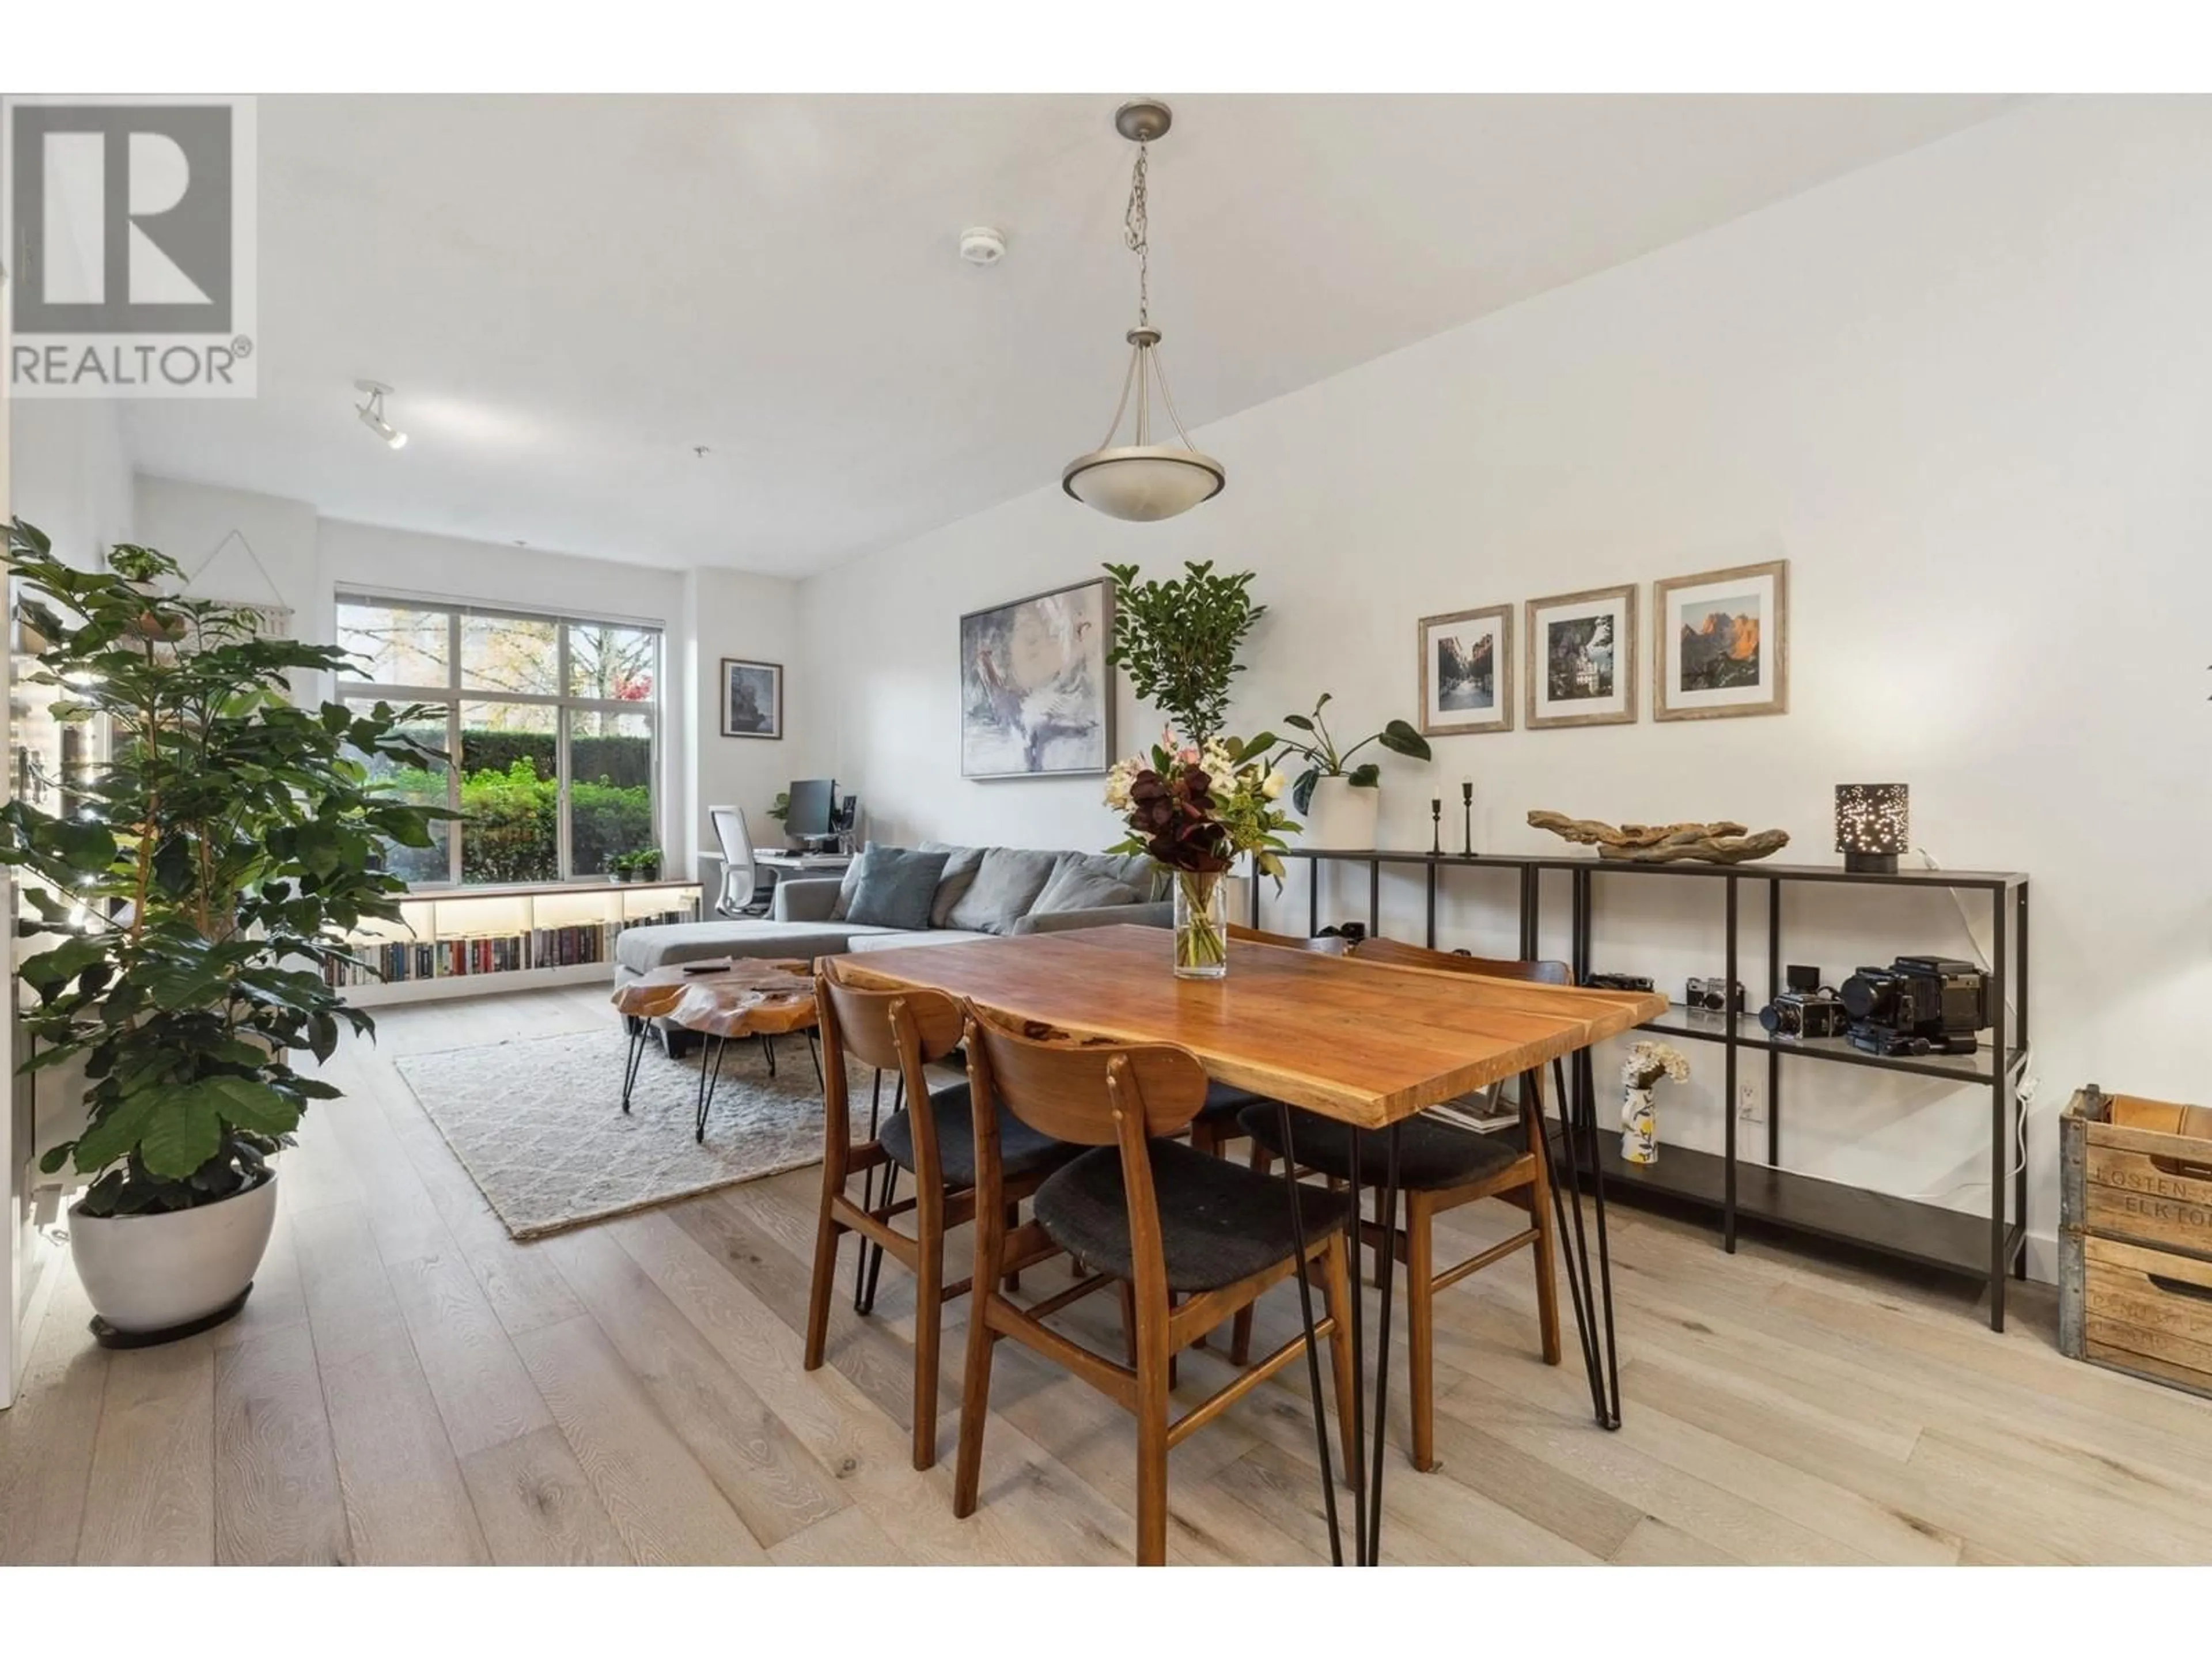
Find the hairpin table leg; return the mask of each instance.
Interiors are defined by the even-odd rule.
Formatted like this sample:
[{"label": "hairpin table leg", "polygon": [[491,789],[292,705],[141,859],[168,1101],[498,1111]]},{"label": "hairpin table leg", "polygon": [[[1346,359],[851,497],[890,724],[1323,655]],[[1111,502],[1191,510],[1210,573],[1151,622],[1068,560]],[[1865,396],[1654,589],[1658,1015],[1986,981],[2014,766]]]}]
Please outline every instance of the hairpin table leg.
[{"label": "hairpin table leg", "polygon": [[715,1036],[706,1039],[713,1044],[711,1068],[704,1047],[701,1055],[701,1073],[694,1139],[703,1144],[705,1128],[727,1042],[725,1038]]},{"label": "hairpin table leg", "polygon": [[646,1045],[650,1036],[650,1023],[640,1018],[635,1024],[627,1051],[621,1096],[621,1109],[623,1115],[630,1115],[635,1082],[640,1072]]},{"label": "hairpin table leg", "polygon": [[[1291,1213],[1303,1330],[1306,1342],[1310,1401],[1316,1428],[1317,1451],[1333,1565],[1343,1565],[1341,1534],[1337,1512],[1334,1470],[1331,1453],[1320,1361],[1316,1335],[1309,1266],[1288,1105],[1277,1102],[1278,1119],[1285,1156],[1282,1161]],[[1356,1273],[1352,1276],[1352,1293],[1356,1308],[1359,1290]],[[1352,1250],[1357,1251],[1358,1224],[1356,1216],[1352,1224]],[[1352,1432],[1357,1436],[1360,1426],[1355,1415]],[[1341,1340],[1349,1334],[1340,1333],[1331,1340]]]}]

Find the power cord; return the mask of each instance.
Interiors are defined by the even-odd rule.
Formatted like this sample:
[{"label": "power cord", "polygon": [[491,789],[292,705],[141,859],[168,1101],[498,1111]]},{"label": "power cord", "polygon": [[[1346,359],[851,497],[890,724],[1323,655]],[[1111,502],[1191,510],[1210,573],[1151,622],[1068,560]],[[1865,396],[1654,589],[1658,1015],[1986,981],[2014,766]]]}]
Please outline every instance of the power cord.
[{"label": "power cord", "polygon": [[[2039,1086],[2039,1079],[2033,1069],[2033,1054],[2032,1042],[2021,1050],[2020,1080],[2015,1091],[2015,1114],[2013,1126],[2014,1146],[2019,1149],[2018,1158],[2007,1176],[2017,1177],[2026,1168],[2025,1129],[2027,1113]],[[1973,920],[1957,889],[1948,890],[1978,967],[1985,974],[1992,971],[1992,962],[1976,935]],[[1914,1201],[1935,1201],[1966,1191],[1987,1188],[1990,1183],[1985,1177],[1960,1182],[1943,1189],[1901,1195]],[[1929,871],[1940,871],[1942,867],[1933,854],[1922,846],[1913,848]],[[2015,1012],[2009,994],[2004,998],[2000,1018],[2008,1018]]]}]

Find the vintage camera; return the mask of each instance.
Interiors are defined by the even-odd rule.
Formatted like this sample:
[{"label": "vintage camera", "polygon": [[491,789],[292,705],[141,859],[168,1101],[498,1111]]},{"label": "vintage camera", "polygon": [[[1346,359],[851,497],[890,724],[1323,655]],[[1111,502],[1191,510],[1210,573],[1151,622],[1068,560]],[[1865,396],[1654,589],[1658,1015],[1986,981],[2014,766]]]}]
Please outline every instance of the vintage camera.
[{"label": "vintage camera", "polygon": [[1898,957],[1888,968],[1861,967],[1841,987],[1841,1000],[1850,1018],[1849,1041],[1867,1052],[1885,1055],[1972,1054],[1978,1048],[1977,1032],[1989,1024],[1987,976],[1971,962],[1932,956]]},{"label": "vintage camera", "polygon": [[1583,976],[1583,988],[1637,992],[1649,992],[1654,989],[1654,981],[1646,976],[1601,972],[1589,972]]},{"label": "vintage camera", "polygon": [[1685,1006],[1693,1010],[1740,1013],[1745,1009],[1745,992],[1741,983],[1718,978],[1692,978],[1686,981],[1684,1000]]},{"label": "vintage camera", "polygon": [[1845,1009],[1835,993],[1816,986],[1809,990],[1793,989],[1782,993],[1760,1011],[1759,1018],[1763,1029],[1777,1037],[1795,1040],[1832,1037],[1844,1035],[1849,1021]]}]

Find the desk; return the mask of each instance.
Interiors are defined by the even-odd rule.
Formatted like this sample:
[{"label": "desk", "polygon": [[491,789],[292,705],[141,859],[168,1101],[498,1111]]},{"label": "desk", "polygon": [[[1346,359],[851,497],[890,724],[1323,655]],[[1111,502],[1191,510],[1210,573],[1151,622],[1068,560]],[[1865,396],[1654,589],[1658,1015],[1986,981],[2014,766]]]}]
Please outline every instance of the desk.
[{"label": "desk", "polygon": [[756,851],[756,863],[774,871],[781,876],[840,874],[854,861],[857,854],[848,853],[822,853],[777,850],[774,851]]},{"label": "desk", "polygon": [[[1021,1018],[1130,1042],[1172,1042],[1193,1051],[1211,1077],[1388,1136],[1389,1155],[1376,1218],[1387,1229],[1396,1222],[1398,1125],[1423,1108],[1574,1056],[1583,1073],[1583,1100],[1595,1098],[1587,1068],[1589,1046],[1662,1013],[1666,1000],[1653,994],[1573,989],[1349,959],[1241,940],[1231,942],[1229,975],[1217,981],[1178,980],[1171,975],[1171,935],[1155,927],[1109,927],[1061,933],[872,951],[844,959],[848,981],[878,989],[933,988]],[[1601,1178],[1593,1170],[1596,1273],[1584,1231],[1577,1158],[1558,1159],[1573,1201],[1573,1223],[1559,1230],[1595,1415],[1603,1427],[1618,1427],[1618,1392]],[[1379,1273],[1382,1327],[1376,1349],[1371,1458],[1364,1443],[1352,1448],[1356,1559],[1368,1564],[1379,1554],[1394,1251],[1382,1250]],[[1334,1545],[1339,1534],[1309,1290],[1299,1274],[1321,1470]],[[1365,1428],[1363,1312],[1354,1298],[1354,1422]],[[1595,1150],[1595,1114],[1587,1109],[1565,1128]]]}]

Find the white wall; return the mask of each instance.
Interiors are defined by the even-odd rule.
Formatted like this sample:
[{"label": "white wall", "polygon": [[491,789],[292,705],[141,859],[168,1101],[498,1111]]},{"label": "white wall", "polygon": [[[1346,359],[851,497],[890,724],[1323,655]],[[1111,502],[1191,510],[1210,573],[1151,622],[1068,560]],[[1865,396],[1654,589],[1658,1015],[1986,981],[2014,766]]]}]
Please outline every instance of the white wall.
[{"label": "white wall", "polygon": [[14,399],[8,437],[14,515],[38,526],[50,537],[58,555],[82,567],[99,563],[109,545],[132,538],[133,507],[130,459],[117,405],[109,400]]},{"label": "white wall", "polygon": [[[1054,485],[805,584],[807,681],[823,761],[866,798],[878,834],[1092,848],[1114,836],[1096,781],[963,783],[955,750],[954,620],[962,611],[1093,574],[1108,558],[1169,574],[1188,557],[1256,569],[1270,613],[1249,649],[1235,722],[1250,730],[1334,690],[1340,732],[1415,714],[1417,617],[1630,580],[1652,580],[1778,556],[1792,561],[1792,711],[1788,716],[1443,739],[1434,768],[1386,763],[1385,844],[1428,845],[1427,797],[1476,777],[1479,846],[1503,852],[1558,848],[1521,821],[1533,806],[1617,820],[1729,817],[1791,832],[1790,859],[1830,862],[1832,785],[1898,778],[1911,785],[1914,838],[1952,866],[2023,868],[2035,876],[2033,1224],[2046,1241],[2055,1227],[2054,1112],[2084,1082],[2203,1101],[2212,1091],[2194,1018],[2211,986],[2206,892],[2191,838],[2212,802],[2203,758],[2212,487],[2212,102],[2091,98],[2039,104],[1208,428],[1200,439],[1230,470],[1225,495],[1177,521],[1125,526],[1079,509]],[[1786,1079],[1785,1164],[1970,1207],[1985,1204],[1988,1096],[1801,1062]],[[1897,950],[1966,950],[1961,920],[1939,898],[1798,889],[1786,900],[1790,961],[1819,961],[1833,978]],[[1601,900],[1601,963],[1671,982],[1721,966],[1717,889],[1616,880]],[[1511,952],[1510,884],[1453,876],[1444,943]],[[1661,1101],[1662,1139],[1717,1145],[1718,1050],[1698,1046],[1692,1085]],[[1420,887],[1389,885],[1385,924],[1419,938]],[[1157,721],[1123,692],[1120,749],[1131,751]],[[1070,452],[1088,436],[1089,393],[1069,388]],[[1763,911],[1751,906],[1743,937],[1763,989]],[[1283,919],[1304,927],[1304,890],[1294,885]],[[1328,915],[1364,915],[1349,889]]]},{"label": "white wall", "polygon": [[[696,721],[689,798],[694,804],[691,828],[696,847],[710,853],[717,847],[705,817],[708,806],[734,804],[744,809],[755,845],[769,848],[783,844],[779,826],[767,817],[768,809],[793,778],[818,775],[812,761],[820,746],[801,675],[799,584],[788,580],[717,569],[696,569],[685,574],[684,665],[671,667],[686,686]],[[726,658],[779,663],[785,667],[784,735],[780,740],[721,736],[722,660]]]}]

